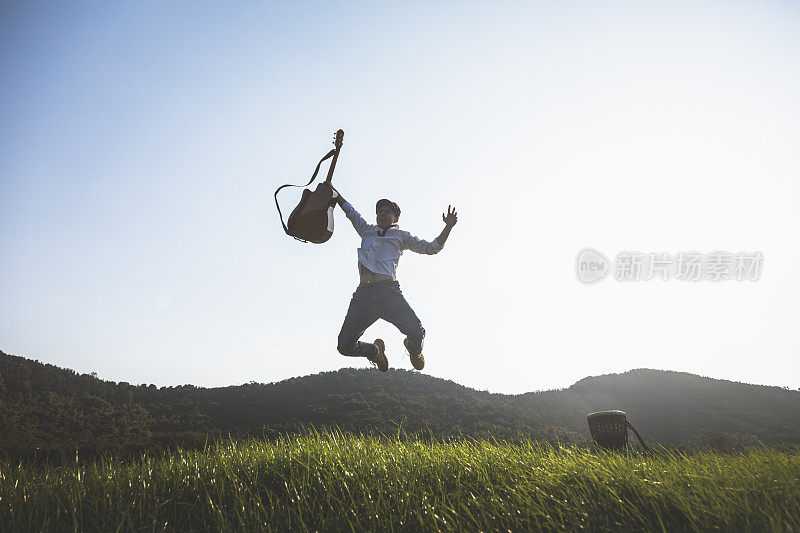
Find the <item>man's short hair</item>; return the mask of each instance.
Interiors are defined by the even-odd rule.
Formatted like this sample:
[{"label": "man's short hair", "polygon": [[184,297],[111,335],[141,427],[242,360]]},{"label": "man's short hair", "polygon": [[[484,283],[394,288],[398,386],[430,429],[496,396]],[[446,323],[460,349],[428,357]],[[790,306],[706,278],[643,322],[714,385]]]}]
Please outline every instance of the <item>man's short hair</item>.
[{"label": "man's short hair", "polygon": [[390,208],[394,213],[397,218],[399,218],[401,211],[399,207],[396,203],[384,198],[377,201],[376,206],[376,210],[382,206],[386,206]]}]

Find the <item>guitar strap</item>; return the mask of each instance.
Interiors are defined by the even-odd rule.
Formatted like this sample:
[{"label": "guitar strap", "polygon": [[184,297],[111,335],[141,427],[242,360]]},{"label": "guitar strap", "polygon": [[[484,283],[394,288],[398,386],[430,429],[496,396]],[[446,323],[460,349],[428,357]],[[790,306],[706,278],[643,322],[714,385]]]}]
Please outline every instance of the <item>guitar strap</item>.
[{"label": "guitar strap", "polygon": [[[306,187],[312,183],[315,179],[323,162],[331,157],[336,153],[336,149],[333,149],[323,157],[318,163],[309,182],[304,185],[295,185],[287,184],[283,185],[276,190],[274,194],[276,205],[283,228],[287,235],[291,235],[282,217],[282,213],[277,199],[277,195],[280,190],[286,187]],[[303,240],[293,236],[297,240]]]}]

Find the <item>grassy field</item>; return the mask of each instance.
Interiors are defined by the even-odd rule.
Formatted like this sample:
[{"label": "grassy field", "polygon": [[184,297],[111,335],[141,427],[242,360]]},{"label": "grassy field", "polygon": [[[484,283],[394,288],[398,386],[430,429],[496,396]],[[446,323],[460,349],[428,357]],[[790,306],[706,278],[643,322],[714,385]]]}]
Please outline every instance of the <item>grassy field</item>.
[{"label": "grassy field", "polygon": [[168,454],[142,456],[134,460],[105,459],[64,465],[0,463],[0,529],[8,531],[75,530],[318,530],[322,531],[361,530],[525,531],[530,530],[660,530],[800,531],[800,453],[759,449],[735,454],[658,452],[652,456],[600,453],[574,448],[557,448],[532,442],[512,444],[465,440],[437,443],[335,434],[311,434],[271,441],[228,442],[200,451],[177,450]]}]

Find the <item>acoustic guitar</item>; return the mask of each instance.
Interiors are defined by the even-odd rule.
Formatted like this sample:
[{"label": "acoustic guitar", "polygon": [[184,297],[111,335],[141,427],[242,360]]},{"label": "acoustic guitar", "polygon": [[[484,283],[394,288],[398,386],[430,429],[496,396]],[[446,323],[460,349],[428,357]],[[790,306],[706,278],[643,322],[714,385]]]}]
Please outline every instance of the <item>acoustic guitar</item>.
[{"label": "acoustic guitar", "polygon": [[[334,217],[333,212],[337,202],[337,195],[330,185],[341,147],[343,143],[343,130],[339,129],[334,136],[334,144],[335,148],[324,157],[317,166],[311,179],[307,185],[314,181],[322,162],[331,157],[332,159],[325,181],[320,183],[313,192],[309,189],[304,189],[299,203],[291,213],[284,227],[286,233],[302,241],[320,244],[330,239],[334,230]],[[281,188],[275,194],[277,206],[277,193]],[[280,206],[278,210],[280,215]]]}]

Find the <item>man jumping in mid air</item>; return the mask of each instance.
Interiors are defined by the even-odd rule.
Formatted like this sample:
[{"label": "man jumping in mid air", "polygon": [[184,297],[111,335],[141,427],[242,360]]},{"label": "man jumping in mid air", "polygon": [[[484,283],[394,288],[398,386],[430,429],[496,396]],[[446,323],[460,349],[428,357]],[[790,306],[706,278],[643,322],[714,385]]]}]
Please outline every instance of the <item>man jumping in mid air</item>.
[{"label": "man jumping in mid air", "polygon": [[383,373],[389,369],[384,340],[376,339],[374,343],[366,343],[359,340],[367,328],[381,318],[393,324],[406,336],[404,344],[410,355],[411,363],[415,369],[422,370],[424,366],[422,348],[425,331],[418,317],[403,296],[396,278],[396,270],[401,253],[407,249],[424,254],[435,254],[441,251],[453,227],[457,222],[457,212],[449,206],[447,213],[442,215],[445,227],[439,236],[430,242],[419,239],[398,227],[400,208],[396,203],[386,199],[379,200],[376,205],[376,225],[368,224],[356,210],[339,194],[337,200],[362,240],[358,253],[358,263],[360,282],[352,298],[338,338],[338,351],[344,356],[365,357],[376,365]]}]

